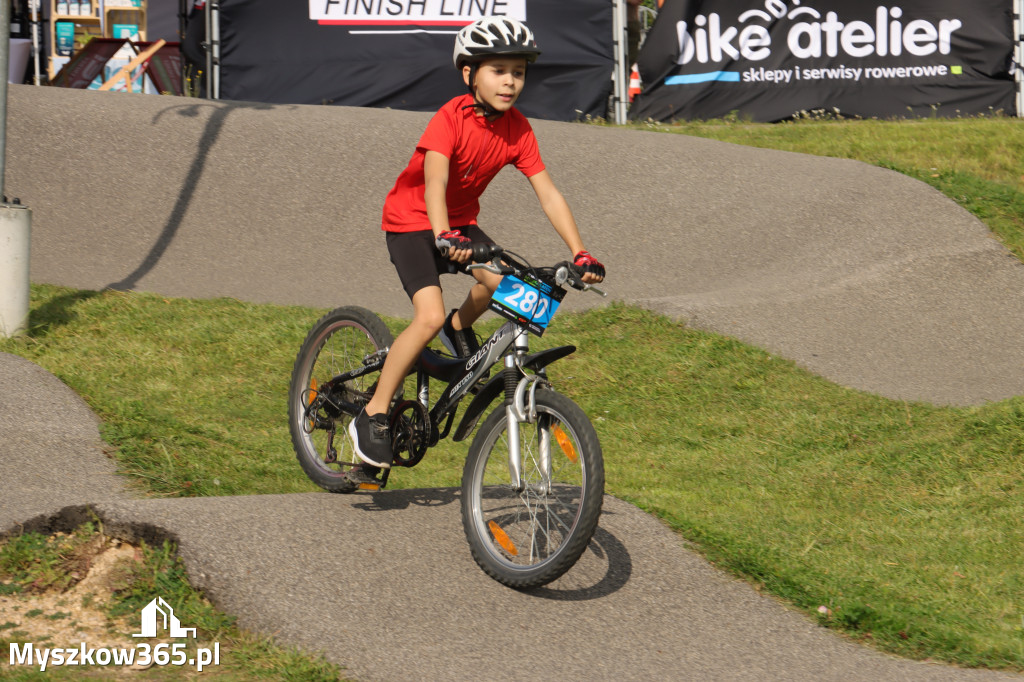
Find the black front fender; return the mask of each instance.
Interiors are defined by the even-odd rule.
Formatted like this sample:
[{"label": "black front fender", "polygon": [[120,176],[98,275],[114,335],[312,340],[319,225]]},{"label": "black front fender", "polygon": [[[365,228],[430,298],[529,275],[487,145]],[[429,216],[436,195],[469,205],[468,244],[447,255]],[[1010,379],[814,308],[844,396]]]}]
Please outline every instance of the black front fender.
[{"label": "black front fender", "polygon": [[[467,408],[453,437],[456,442],[464,440],[473,430],[485,410],[504,390],[504,383],[503,372],[499,371],[495,376],[491,377],[483,387],[474,397]],[[545,350],[527,356],[523,364],[523,368],[537,372],[548,365],[575,352],[576,346],[567,345]]]}]

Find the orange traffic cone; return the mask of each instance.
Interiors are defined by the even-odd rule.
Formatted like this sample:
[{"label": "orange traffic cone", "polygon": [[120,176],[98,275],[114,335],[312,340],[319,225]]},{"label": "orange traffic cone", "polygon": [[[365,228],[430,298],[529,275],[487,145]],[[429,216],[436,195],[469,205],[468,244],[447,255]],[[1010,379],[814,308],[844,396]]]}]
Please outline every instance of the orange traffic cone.
[{"label": "orange traffic cone", "polygon": [[641,92],[642,88],[639,72],[636,64],[633,64],[628,87],[628,92],[630,103],[634,100],[635,96]]}]

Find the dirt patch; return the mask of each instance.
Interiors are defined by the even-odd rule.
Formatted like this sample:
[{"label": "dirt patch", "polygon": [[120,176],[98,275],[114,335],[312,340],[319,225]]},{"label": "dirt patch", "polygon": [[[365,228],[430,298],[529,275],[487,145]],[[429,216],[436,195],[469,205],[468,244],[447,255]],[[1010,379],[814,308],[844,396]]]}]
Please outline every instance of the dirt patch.
[{"label": "dirt patch", "polygon": [[97,534],[74,554],[71,578],[76,581],[70,589],[28,590],[24,592],[0,596],[0,639],[22,643],[31,642],[37,646],[75,647],[85,642],[91,648],[135,647],[132,635],[140,625],[125,619],[115,620],[108,617],[104,607],[112,597],[117,582],[123,579],[129,565],[142,560],[141,548]]}]

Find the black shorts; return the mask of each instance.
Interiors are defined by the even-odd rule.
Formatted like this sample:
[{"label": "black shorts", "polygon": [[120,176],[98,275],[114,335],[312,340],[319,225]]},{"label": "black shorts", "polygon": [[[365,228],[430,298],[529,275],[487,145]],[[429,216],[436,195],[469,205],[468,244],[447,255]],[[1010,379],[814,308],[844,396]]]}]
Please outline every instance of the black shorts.
[{"label": "black shorts", "polygon": [[[403,286],[410,299],[419,290],[428,286],[440,286],[439,275],[466,272],[465,266],[441,256],[435,245],[435,239],[431,229],[412,232],[386,232],[386,239],[391,261],[395,266]],[[454,228],[474,242],[494,243],[477,225]]]}]

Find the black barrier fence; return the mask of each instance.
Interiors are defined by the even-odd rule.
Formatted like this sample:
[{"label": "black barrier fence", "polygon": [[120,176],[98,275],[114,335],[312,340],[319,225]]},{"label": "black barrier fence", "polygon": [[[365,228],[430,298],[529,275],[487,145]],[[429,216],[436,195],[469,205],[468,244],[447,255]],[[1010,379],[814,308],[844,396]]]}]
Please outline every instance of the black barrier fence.
[{"label": "black barrier fence", "polygon": [[433,111],[466,89],[452,62],[455,35],[460,28],[484,16],[507,15],[526,21],[534,32],[543,56],[529,70],[527,85],[517,107],[530,117],[567,120],[606,115],[615,59],[613,51],[613,4],[612,0],[338,0],[219,0],[214,27],[218,67],[216,84],[219,98],[277,103],[328,104]]},{"label": "black barrier fence", "polygon": [[999,113],[1018,114],[1017,62],[1022,35],[1013,0],[898,0],[883,4],[853,0],[666,0],[645,42],[637,64],[645,87],[633,103],[629,116],[635,120],[709,119],[735,114],[754,121],[787,120],[802,111],[823,110],[853,117],[950,116]]}]

